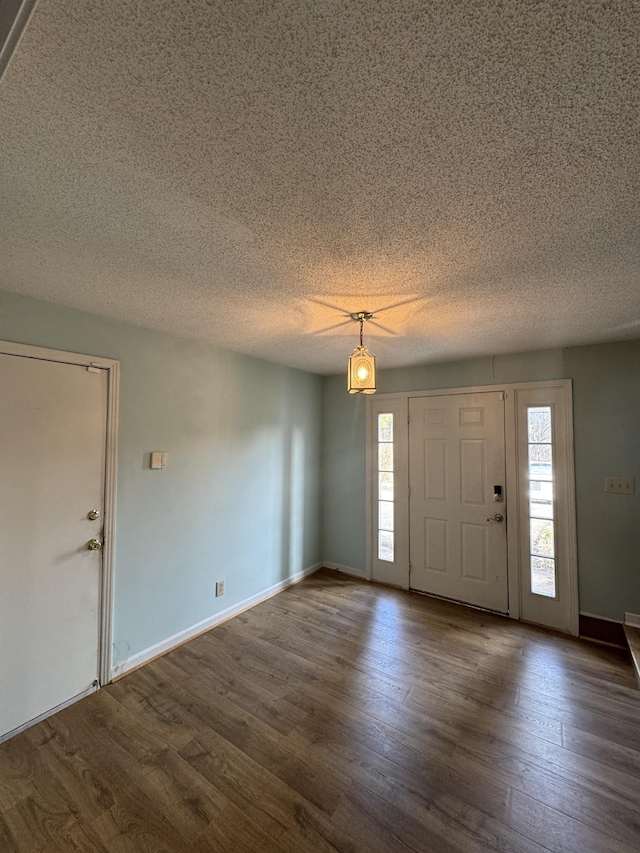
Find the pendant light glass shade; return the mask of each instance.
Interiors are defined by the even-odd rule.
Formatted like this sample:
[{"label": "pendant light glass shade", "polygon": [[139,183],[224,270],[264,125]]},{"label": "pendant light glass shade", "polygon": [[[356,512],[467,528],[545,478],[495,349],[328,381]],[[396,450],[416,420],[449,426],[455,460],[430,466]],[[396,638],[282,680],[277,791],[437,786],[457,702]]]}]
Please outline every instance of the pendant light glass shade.
[{"label": "pendant light glass shade", "polygon": [[348,368],[348,390],[350,394],[360,393],[365,394],[373,394],[376,390],[376,376],[375,357],[371,355],[366,347],[361,344],[354,351],[349,359]]}]

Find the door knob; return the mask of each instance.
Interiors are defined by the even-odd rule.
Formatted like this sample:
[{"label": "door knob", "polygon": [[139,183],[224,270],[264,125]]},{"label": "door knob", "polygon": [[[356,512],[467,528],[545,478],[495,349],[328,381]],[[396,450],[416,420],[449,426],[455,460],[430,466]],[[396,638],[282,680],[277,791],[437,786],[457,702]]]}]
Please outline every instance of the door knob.
[{"label": "door knob", "polygon": [[87,549],[93,551],[99,550],[102,548],[102,544],[100,540],[96,538],[91,538],[87,543]]},{"label": "door knob", "polygon": [[500,523],[504,521],[504,517],[501,513],[496,513],[493,517],[487,518],[488,523],[489,522],[495,522]]},{"label": "door knob", "polygon": [[94,510],[90,510],[88,513],[88,519],[93,520],[97,520],[100,516],[100,511],[95,509]]}]

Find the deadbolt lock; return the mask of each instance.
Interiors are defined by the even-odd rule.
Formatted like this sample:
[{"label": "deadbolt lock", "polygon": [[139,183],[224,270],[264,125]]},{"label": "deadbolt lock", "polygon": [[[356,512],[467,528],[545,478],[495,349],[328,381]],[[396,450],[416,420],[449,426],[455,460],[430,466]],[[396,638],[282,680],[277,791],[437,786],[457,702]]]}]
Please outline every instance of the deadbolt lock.
[{"label": "deadbolt lock", "polygon": [[88,511],[88,518],[91,520],[95,520],[99,518],[100,516],[100,511],[95,509]]},{"label": "deadbolt lock", "polygon": [[100,540],[96,538],[91,538],[87,543],[87,549],[93,551],[99,550],[102,548],[102,544]]}]

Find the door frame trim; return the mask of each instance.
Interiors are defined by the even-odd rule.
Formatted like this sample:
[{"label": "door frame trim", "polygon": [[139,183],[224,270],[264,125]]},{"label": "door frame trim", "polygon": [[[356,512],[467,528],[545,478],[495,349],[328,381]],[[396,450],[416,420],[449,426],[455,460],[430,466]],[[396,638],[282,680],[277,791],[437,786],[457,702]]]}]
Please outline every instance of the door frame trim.
[{"label": "door frame trim", "polygon": [[[515,382],[476,386],[469,386],[376,394],[375,400],[405,398],[408,412],[408,400],[413,397],[440,396],[503,391],[505,395],[505,451],[507,495],[517,495],[518,475],[517,463],[518,455],[516,412],[516,392],[522,390],[561,388],[567,416],[565,422],[567,489],[567,532],[568,540],[567,567],[570,595],[570,634],[579,636],[579,615],[574,450],[572,379],[555,379],[525,382]],[[509,618],[520,620],[521,592],[521,575],[517,504],[515,499],[512,504],[507,531],[507,545]],[[371,424],[373,397],[368,397],[366,401],[366,491],[367,507],[366,524],[367,560],[366,571],[368,579],[372,579],[372,562],[371,545],[373,532],[372,499],[373,480],[371,467],[373,432]],[[409,536],[407,516],[405,536]],[[407,442],[409,425],[407,420]]]},{"label": "door frame trim", "polygon": [[0,353],[39,360],[103,369],[107,371],[107,405],[105,461],[104,506],[104,522],[102,560],[102,575],[100,589],[99,637],[98,652],[98,679],[101,687],[112,680],[111,659],[113,624],[113,606],[115,558],[117,474],[117,460],[119,405],[120,361],[113,359],[4,341],[0,341]]}]

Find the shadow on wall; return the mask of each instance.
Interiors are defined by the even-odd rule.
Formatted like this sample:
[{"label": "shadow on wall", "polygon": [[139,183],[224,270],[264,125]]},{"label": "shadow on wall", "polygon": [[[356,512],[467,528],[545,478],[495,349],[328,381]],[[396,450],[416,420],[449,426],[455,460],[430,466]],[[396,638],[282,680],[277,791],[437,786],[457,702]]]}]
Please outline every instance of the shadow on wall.
[{"label": "shadow on wall", "polygon": [[[288,374],[286,382],[268,375],[245,394],[234,394],[227,416],[225,448],[234,448],[232,459],[226,451],[219,462],[225,469],[230,504],[242,510],[225,513],[226,526],[216,531],[220,547],[219,562],[254,585],[259,582],[256,592],[308,569],[321,560],[320,533],[320,452],[322,403],[319,379],[317,388],[309,388],[309,376]],[[256,412],[260,412],[260,422],[256,420]]]},{"label": "shadow on wall", "polygon": [[300,425],[288,423],[282,433],[282,496],[281,519],[281,552],[280,577],[282,581],[307,568],[304,558],[306,529],[305,506],[305,435]]}]

